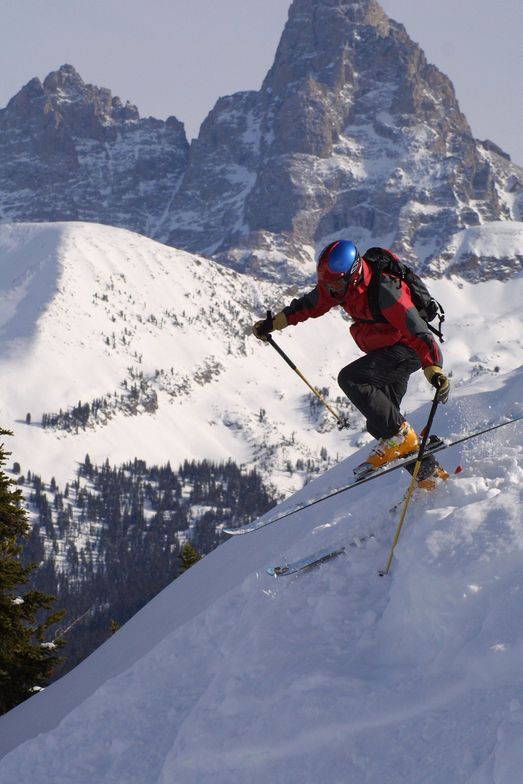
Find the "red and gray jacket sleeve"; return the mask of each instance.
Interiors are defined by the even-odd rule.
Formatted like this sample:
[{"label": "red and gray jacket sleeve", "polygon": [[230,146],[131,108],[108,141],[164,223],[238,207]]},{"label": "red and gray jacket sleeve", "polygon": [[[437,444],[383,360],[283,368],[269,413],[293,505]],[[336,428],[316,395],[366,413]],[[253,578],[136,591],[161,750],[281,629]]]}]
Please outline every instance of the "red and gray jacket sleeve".
[{"label": "red and gray jacket sleeve", "polygon": [[313,290],[302,296],[291,301],[290,305],[282,309],[287,318],[288,324],[295,325],[310,318],[316,318],[326,313],[333,307],[339,303],[328,299],[323,295],[318,284]]},{"label": "red and gray jacket sleeve", "polygon": [[419,356],[423,368],[431,365],[442,366],[443,362],[443,356],[438,344],[428,327],[426,322],[422,319],[412,301],[409,290],[405,284],[398,285],[398,280],[384,274],[381,278],[378,296],[379,305],[382,315],[402,336],[403,342],[410,346]]}]

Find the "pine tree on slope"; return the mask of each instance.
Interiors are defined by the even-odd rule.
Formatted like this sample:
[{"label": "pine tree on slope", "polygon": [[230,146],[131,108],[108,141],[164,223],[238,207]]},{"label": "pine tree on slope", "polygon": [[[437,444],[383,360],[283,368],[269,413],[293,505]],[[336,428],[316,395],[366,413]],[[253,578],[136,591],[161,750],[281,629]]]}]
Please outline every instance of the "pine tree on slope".
[{"label": "pine tree on slope", "polygon": [[201,559],[201,556],[190,542],[186,542],[183,546],[181,551],[180,558],[180,575]]},{"label": "pine tree on slope", "polygon": [[[46,630],[63,617],[63,611],[44,613],[54,604],[54,598],[38,591],[25,589],[34,565],[24,566],[21,560],[22,540],[27,537],[30,529],[26,512],[22,505],[21,490],[15,486],[3,470],[9,455],[0,443],[0,715],[9,710],[45,686],[55,666],[60,660],[55,651],[63,644],[61,640],[44,643]],[[0,436],[13,435],[8,431],[0,429]]]}]

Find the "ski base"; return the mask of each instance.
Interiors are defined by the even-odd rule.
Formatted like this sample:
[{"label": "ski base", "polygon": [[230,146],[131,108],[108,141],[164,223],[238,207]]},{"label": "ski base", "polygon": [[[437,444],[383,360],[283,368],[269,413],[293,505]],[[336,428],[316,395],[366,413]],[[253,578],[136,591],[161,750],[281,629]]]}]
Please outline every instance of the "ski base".
[{"label": "ski base", "polygon": [[327,548],[319,551],[311,555],[294,562],[278,565],[274,565],[267,568],[266,571],[270,576],[276,577],[285,576],[297,573],[314,566],[318,565],[335,557],[345,552],[345,546],[337,549]]}]

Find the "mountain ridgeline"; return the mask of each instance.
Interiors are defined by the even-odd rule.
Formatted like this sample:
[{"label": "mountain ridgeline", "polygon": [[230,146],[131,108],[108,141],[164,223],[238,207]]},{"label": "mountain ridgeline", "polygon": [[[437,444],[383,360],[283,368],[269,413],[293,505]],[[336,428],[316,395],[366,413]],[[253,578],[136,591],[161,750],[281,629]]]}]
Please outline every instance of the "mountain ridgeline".
[{"label": "mountain ridgeline", "polygon": [[429,62],[401,25],[388,18],[375,0],[294,0],[272,65],[260,89],[220,98],[202,125],[198,138],[189,145],[182,123],[173,116],[164,121],[140,117],[137,108],[113,96],[109,90],[85,84],[72,65],[64,65],[44,80],[32,79],[0,112],[0,213],[5,221],[92,221],[127,228],[191,252],[211,256],[236,269],[270,279],[300,281],[310,276],[313,249],[343,233],[365,246],[385,243],[427,275],[438,276],[456,270],[469,279],[507,278],[522,268],[523,256],[487,256],[460,249],[460,230],[495,221],[521,220],[523,212],[523,170],[492,142],[475,140],[448,78]]}]

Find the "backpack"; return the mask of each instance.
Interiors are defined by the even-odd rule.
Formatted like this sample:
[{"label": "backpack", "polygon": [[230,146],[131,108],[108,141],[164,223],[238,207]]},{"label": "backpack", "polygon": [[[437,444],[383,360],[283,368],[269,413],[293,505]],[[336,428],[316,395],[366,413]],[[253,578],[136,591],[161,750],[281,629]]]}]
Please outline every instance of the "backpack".
[{"label": "backpack", "polygon": [[[430,330],[437,335],[441,343],[444,341],[441,329],[442,324],[445,319],[445,312],[440,303],[435,300],[422,280],[412,269],[395,258],[391,252],[383,248],[373,247],[365,252],[364,258],[372,268],[372,277],[367,289],[369,308],[375,321],[382,322],[387,321],[382,315],[379,306],[379,290],[381,275],[385,273],[398,280],[398,288],[404,280],[409,289],[413,303]],[[438,328],[434,327],[429,322],[433,321],[437,316],[439,320]]]}]

